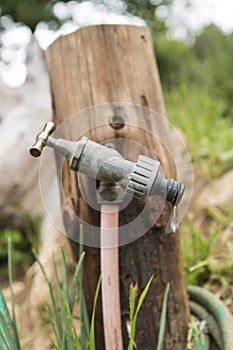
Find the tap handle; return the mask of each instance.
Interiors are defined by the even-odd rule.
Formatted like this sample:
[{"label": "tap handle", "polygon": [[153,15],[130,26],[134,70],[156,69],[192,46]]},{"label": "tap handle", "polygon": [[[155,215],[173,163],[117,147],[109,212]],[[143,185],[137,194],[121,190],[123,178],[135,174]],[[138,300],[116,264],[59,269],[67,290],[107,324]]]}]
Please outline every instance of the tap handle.
[{"label": "tap handle", "polygon": [[42,131],[37,135],[36,140],[32,147],[31,147],[29,151],[32,156],[35,157],[39,157],[41,154],[44,147],[47,143],[48,137],[52,134],[56,127],[54,123],[50,121],[46,123]]}]

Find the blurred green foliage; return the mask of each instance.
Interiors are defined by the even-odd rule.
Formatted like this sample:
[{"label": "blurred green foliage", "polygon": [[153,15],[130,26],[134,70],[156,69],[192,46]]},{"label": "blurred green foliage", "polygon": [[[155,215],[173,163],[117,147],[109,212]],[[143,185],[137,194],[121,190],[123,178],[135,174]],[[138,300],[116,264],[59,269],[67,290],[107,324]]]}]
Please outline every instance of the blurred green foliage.
[{"label": "blurred green foliage", "polygon": [[225,107],[223,116],[229,116],[233,117],[232,92],[233,90],[233,81],[231,78],[233,74],[233,62],[232,58],[233,46],[233,34],[225,35],[215,25],[209,25],[197,38],[193,49],[203,71],[201,83],[205,83],[209,89],[213,90],[213,97],[221,99],[225,102]]},{"label": "blurred green foliage", "polygon": [[233,35],[227,35],[221,32],[217,27],[211,25],[203,29],[205,30],[197,37],[194,45],[190,47],[184,43],[162,39],[158,40],[156,44],[157,59],[161,77],[169,120],[183,131],[191,154],[192,160],[199,163],[198,164],[205,173],[215,177],[220,175],[233,167],[233,153],[232,149],[233,141],[233,112],[231,95],[233,90],[233,83],[231,78],[233,71],[233,61],[231,57],[233,41]]},{"label": "blurred green foliage", "polygon": [[156,9],[160,6],[165,6],[169,7],[172,3],[172,0],[155,0],[157,1],[149,0],[124,0],[127,6],[126,8],[127,12],[144,19],[150,29],[153,36],[158,35],[158,33],[162,33],[166,32],[167,26],[166,28],[165,20],[158,19],[156,15]]},{"label": "blurred green foliage", "polygon": [[230,78],[233,73],[233,62],[232,58],[233,46],[233,34],[226,34],[214,25],[209,25],[203,29],[202,33],[196,37],[194,45],[190,46],[182,42],[167,39],[163,37],[155,40],[155,44],[159,69],[162,82],[165,92],[169,91],[172,92],[179,91],[181,86],[192,87],[192,90],[196,90],[204,93],[208,91],[209,95],[216,103],[221,105],[221,114],[218,110],[219,117],[227,117],[233,122],[232,92],[233,90],[233,82]]},{"label": "blurred green foliage", "polygon": [[[67,21],[67,18],[63,21],[55,16],[53,10],[53,5],[61,1],[57,0],[20,0],[22,1],[14,0],[0,0],[0,5],[1,15],[10,15],[15,22],[20,22],[24,23],[31,28],[32,31],[34,31],[38,22],[43,21],[48,22],[53,21],[53,27],[55,22],[58,27],[66,21]],[[125,6],[125,11],[137,16],[144,18],[150,25],[154,30],[165,30],[165,25],[163,21],[155,21],[155,10],[157,6],[163,5],[167,5],[171,4],[172,0],[151,1],[149,0],[125,0],[126,8]],[[91,0],[97,4],[103,4],[110,8],[111,8],[112,4],[107,1],[101,0]],[[63,0],[62,3],[66,3],[70,0]],[[81,0],[76,0],[77,3],[82,2]]]},{"label": "blurred green foliage", "polygon": [[233,141],[232,123],[230,118],[223,118],[226,103],[221,99],[213,98],[210,91],[205,87],[198,89],[195,85],[188,86],[184,82],[176,90],[168,91],[164,93],[169,119],[173,125],[177,126],[182,130],[189,149],[192,160],[197,166],[202,173],[208,177],[217,177],[221,175],[232,168],[233,164],[233,153],[232,149]]},{"label": "blurred green foliage", "polygon": [[[196,84],[197,89],[204,88],[209,91],[210,97],[219,101],[224,104],[221,116],[229,116],[232,118],[233,111],[232,102],[233,80],[229,78],[233,72],[233,62],[232,58],[233,46],[233,34],[227,35],[214,25],[210,25],[203,30],[201,34],[196,37],[194,45],[190,46],[182,42],[166,39],[166,33],[167,29],[166,22],[166,18],[162,19],[156,16],[156,9],[161,6],[169,8],[173,0],[125,0],[125,7],[122,11],[141,17],[146,21],[151,31],[155,47],[161,79],[165,91],[177,90],[182,83],[188,86]],[[0,10],[1,16],[6,15],[10,15],[15,22],[23,22],[33,30],[35,29],[38,22],[44,21],[52,25],[53,29],[63,24],[68,18],[62,20],[56,17],[53,11],[53,7],[59,0],[10,0],[6,1],[0,0]],[[98,4],[104,4],[110,7],[111,3],[101,0],[91,0]],[[69,2],[64,0],[63,3]],[[79,0],[75,2],[83,2]]]},{"label": "blurred green foliage", "polygon": [[18,277],[24,275],[27,270],[34,260],[32,249],[38,250],[39,242],[39,237],[40,223],[36,222],[32,224],[27,223],[23,229],[0,228],[0,283],[4,281],[7,274],[7,259],[8,257],[7,252],[7,248],[8,240],[10,237],[14,245],[14,254],[13,258],[14,260],[13,273]]},{"label": "blurred green foliage", "polygon": [[233,245],[232,236],[228,233],[232,231],[233,213],[232,208],[225,208],[222,210],[215,208],[209,208],[206,214],[209,220],[209,225],[204,229],[197,226],[192,220],[188,220],[183,226],[182,231],[182,256],[184,264],[185,275],[187,284],[198,285],[216,283],[221,286],[227,287],[232,281],[233,255]]},{"label": "blurred green foliage", "polygon": [[54,16],[51,5],[59,1],[37,0],[23,0],[19,1],[15,0],[0,0],[1,16],[6,15],[10,15],[15,22],[20,22],[25,24],[30,27],[33,32],[38,22],[42,20],[48,21],[53,20],[59,20]]}]

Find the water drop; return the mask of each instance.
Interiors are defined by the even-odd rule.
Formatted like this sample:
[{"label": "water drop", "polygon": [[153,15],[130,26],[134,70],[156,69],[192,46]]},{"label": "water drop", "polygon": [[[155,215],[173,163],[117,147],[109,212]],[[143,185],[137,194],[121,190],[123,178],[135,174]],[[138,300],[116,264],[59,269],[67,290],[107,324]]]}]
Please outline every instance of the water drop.
[{"label": "water drop", "polygon": [[170,221],[170,227],[173,233],[175,233],[179,227],[179,224],[177,220],[177,208],[178,207],[174,206],[172,214],[172,217]]}]

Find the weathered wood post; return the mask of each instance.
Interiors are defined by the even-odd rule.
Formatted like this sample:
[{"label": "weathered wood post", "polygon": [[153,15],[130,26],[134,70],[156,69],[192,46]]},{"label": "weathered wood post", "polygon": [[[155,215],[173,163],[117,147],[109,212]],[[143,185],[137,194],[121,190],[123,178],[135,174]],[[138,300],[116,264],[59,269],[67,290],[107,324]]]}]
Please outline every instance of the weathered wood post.
[{"label": "weathered wood post", "polygon": [[[50,79],[55,124],[59,124],[82,109],[95,105],[112,102],[128,102],[144,106],[159,112],[164,115],[165,110],[158,72],[155,60],[151,37],[148,28],[124,25],[99,25],[80,29],[73,33],[59,37],[48,49],[46,57]],[[129,318],[129,284],[138,281],[139,293],[153,273],[154,278],[148,295],[139,314],[137,325],[136,340],[137,348],[141,350],[150,350],[156,348],[162,304],[166,284],[170,282],[170,288],[164,349],[171,350],[184,350],[186,346],[187,325],[189,314],[181,260],[179,232],[171,235],[164,235],[163,230],[167,222],[166,209],[163,218],[152,229],[139,239],[134,242],[120,248],[121,314],[125,349],[127,348],[128,338],[126,323]],[[103,129],[94,129],[89,136],[95,141],[102,142],[107,139],[126,138],[134,138],[139,144],[138,149],[133,151],[140,155],[140,142],[149,149],[153,149],[153,156],[160,161],[166,177],[175,177],[174,167],[165,150],[160,143],[156,142],[141,130],[135,132],[126,127],[116,128],[111,123]],[[67,202],[62,204],[66,228],[72,229],[73,216],[69,202],[75,211],[87,222],[94,225],[99,225],[99,212],[88,206],[82,198],[78,189],[78,176],[67,168],[64,172],[64,190]],[[100,272],[99,253],[99,248],[86,247],[86,253],[84,271],[84,285],[89,314],[91,314],[95,289]],[[99,302],[96,317],[97,350],[104,349],[102,317],[101,307]],[[134,215],[138,211],[139,205],[132,202],[120,215],[120,223],[127,222],[127,217]],[[144,124],[153,132],[159,127],[154,120],[145,116]],[[133,150],[125,148],[124,155],[131,158]],[[99,124],[106,122],[106,116],[100,117]],[[84,120],[91,130],[92,125],[88,125],[92,121]]]}]

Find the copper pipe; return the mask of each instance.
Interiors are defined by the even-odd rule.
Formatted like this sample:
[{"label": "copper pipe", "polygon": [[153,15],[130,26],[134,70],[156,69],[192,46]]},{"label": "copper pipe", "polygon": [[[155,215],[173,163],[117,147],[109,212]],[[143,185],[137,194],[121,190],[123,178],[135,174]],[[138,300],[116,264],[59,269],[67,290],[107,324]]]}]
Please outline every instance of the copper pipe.
[{"label": "copper pipe", "polygon": [[104,333],[106,350],[123,350],[123,346],[121,322],[119,282],[118,244],[118,220],[119,214],[117,205],[105,204],[101,204],[101,259],[102,283],[102,299],[103,311]]}]

